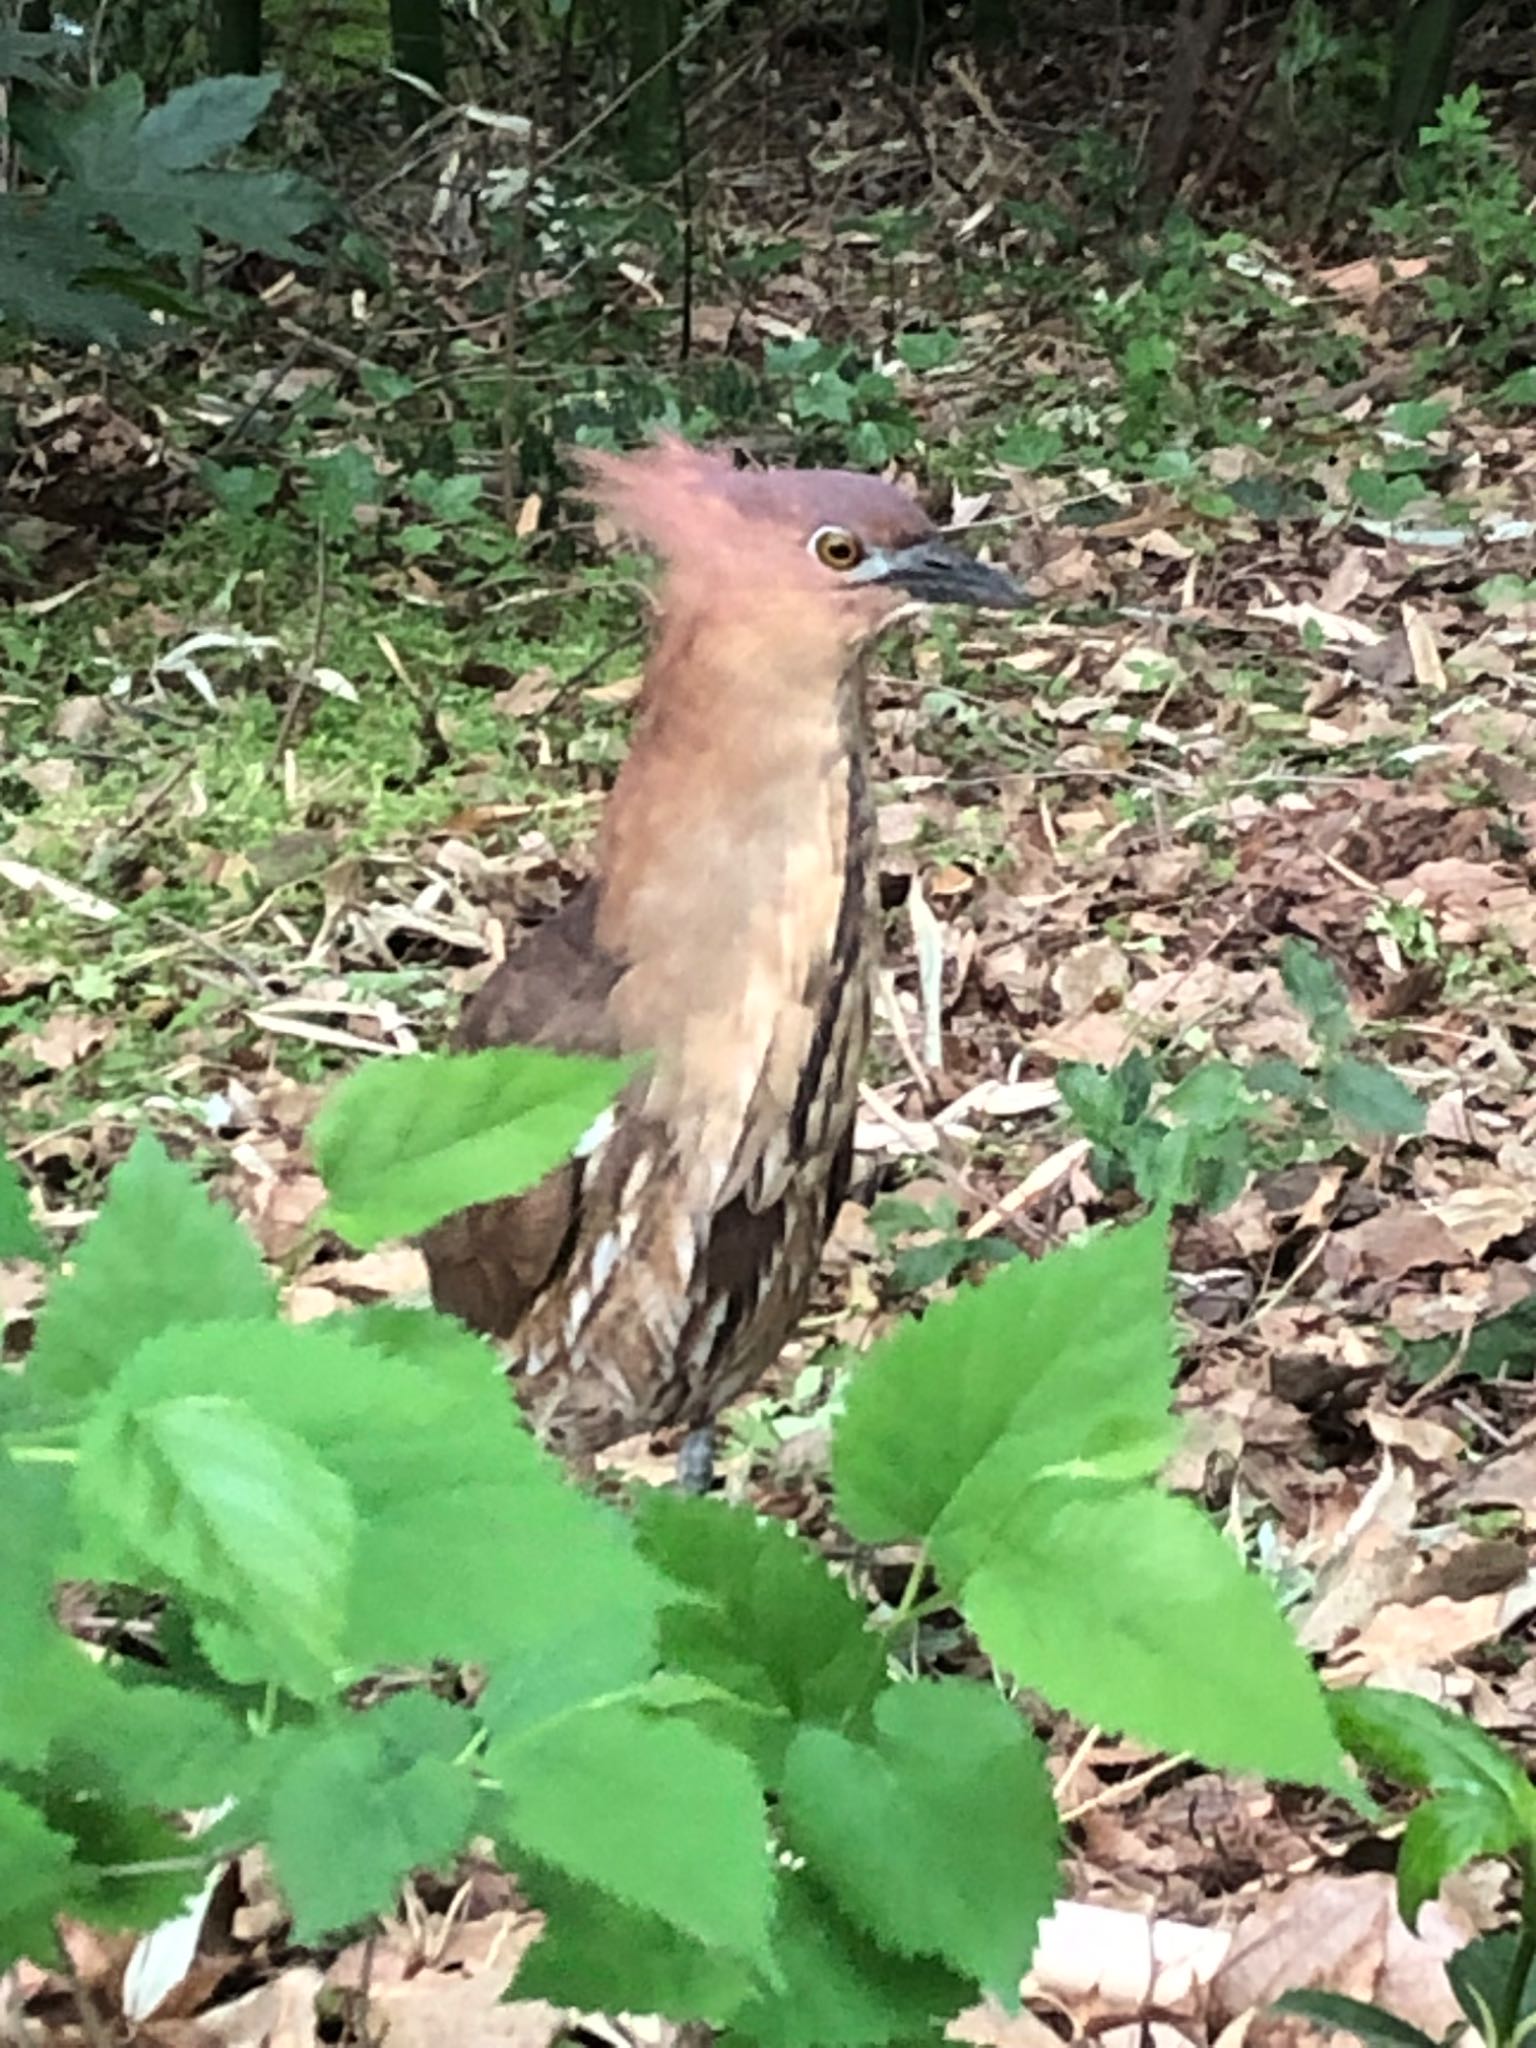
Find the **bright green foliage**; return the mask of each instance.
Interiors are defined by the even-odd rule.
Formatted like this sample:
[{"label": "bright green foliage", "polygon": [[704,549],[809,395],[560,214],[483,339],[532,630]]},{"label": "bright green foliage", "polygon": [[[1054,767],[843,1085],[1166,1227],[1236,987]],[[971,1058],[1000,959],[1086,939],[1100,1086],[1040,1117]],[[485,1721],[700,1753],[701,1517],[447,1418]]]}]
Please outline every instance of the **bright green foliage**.
[{"label": "bright green foliage", "polygon": [[69,1275],[54,1288],[40,1314],[26,1379],[42,1393],[70,1401],[100,1390],[140,1342],[180,1323],[268,1318],[276,1312],[273,1291],[252,1243],[228,1211],[207,1201],[190,1171],[170,1161],[156,1140],[145,1133],[114,1172],[101,1211],[75,1255]]},{"label": "bright green foliage", "polygon": [[[1514,2048],[1527,2036],[1536,2006],[1536,1790],[1516,1759],[1464,1716],[1415,1695],[1362,1687],[1333,1694],[1329,1702],[1338,1733],[1361,1764],[1399,1784],[1431,1795],[1412,1812],[1401,1841],[1397,1875],[1399,1909],[1410,1928],[1452,1871],[1475,1859],[1503,1854],[1514,1858],[1521,1883],[1520,1928],[1500,1930],[1468,1944],[1447,1962],[1447,1973],[1458,2003],[1478,2038],[1495,2048]],[[1347,2033],[1377,2048],[1436,2048],[1430,2035],[1381,2007],[1331,1992],[1287,1992],[1276,2008]]]},{"label": "bright green foliage", "polygon": [[860,1540],[875,1543],[929,1535],[975,1468],[1004,1440],[1021,1442],[1036,1471],[1076,1461],[1139,1473],[1154,1470],[1171,1445],[1168,1399],[1174,1366],[1162,1224],[1149,1220],[1121,1232],[1106,1233],[1038,1261],[1012,1263],[895,1330],[856,1374],[834,1442],[834,1473],[840,1517]]},{"label": "bright green foliage", "polygon": [[0,1952],[12,1957],[20,1955],[51,1957],[54,1952],[53,1919],[68,1883],[73,1846],[69,1839],[51,1829],[40,1810],[0,1783]]},{"label": "bright green foliage", "polygon": [[32,1216],[25,1187],[16,1169],[4,1155],[0,1153],[0,1259],[27,1258],[37,1259],[44,1256],[46,1248],[41,1234]]},{"label": "bright green foliage", "polygon": [[[300,1941],[371,1916],[412,1868],[446,1863],[462,1846],[470,1832],[478,1800],[473,1778],[448,1755],[434,1753],[420,1726],[406,1726],[394,1740],[401,1701],[389,1701],[367,1714],[350,1716],[323,1736],[305,1743],[272,1788],[266,1811],[265,1841],[284,1880]],[[412,1694],[406,1698],[411,1709],[437,1708],[448,1723],[466,1720],[443,1703]]]},{"label": "bright green foliage", "polygon": [[1409,1136],[1424,1129],[1424,1105],[1387,1066],[1346,1052],[1355,1036],[1345,984],[1334,965],[1314,945],[1288,938],[1281,950],[1281,976],[1286,992],[1305,1018],[1318,1052],[1305,1069],[1289,1059],[1269,1058],[1243,1066],[1221,1059],[1203,1059],[1167,1085],[1151,1055],[1134,1048],[1113,1070],[1065,1061],[1056,1073],[1063,1101],[1075,1124],[1092,1141],[1094,1177],[1107,1193],[1127,1186],[1148,1202],[1220,1211],[1237,1199],[1258,1169],[1338,1150],[1340,1124],[1365,1137]]},{"label": "bright green foliage", "polygon": [[726,2041],[758,2043],[758,2048],[878,2048],[878,2044],[941,2044],[942,2021],[966,2001],[969,1978],[929,1958],[904,1956],[881,1944],[810,1875],[802,1872],[782,1882],[776,1953],[784,1987],[777,1995],[761,1994],[736,2012]]},{"label": "bright green foliage", "polygon": [[[357,1516],[348,1488],[300,1438],[266,1419],[244,1402],[213,1393],[191,1393],[143,1403],[104,1401],[83,1434],[77,1484],[89,1555],[112,1577],[175,1585],[225,1623],[258,1639],[276,1667],[301,1688],[324,1687],[342,1659],[345,1597],[353,1560]],[[137,1384],[155,1379],[160,1366],[171,1381],[184,1355],[190,1353],[194,1375],[208,1357],[207,1328],[192,1327],[141,1347]],[[239,1325],[222,1328],[219,1341],[238,1343],[244,1333]],[[281,1346],[291,1333],[263,1332]]]},{"label": "bright green foliage", "polygon": [[994,1694],[978,1688],[917,1684],[886,1692],[876,1710],[874,1740],[862,1743],[817,1727],[800,1731],[785,1768],[784,1808],[787,1836],[823,1872],[843,1908],[900,1954],[938,1958],[1010,2002],[1033,1952],[1038,1924],[1053,1902],[1057,1886],[1054,1807],[1043,1759],[1016,1712]]},{"label": "bright green foliage", "polygon": [[615,1701],[553,1718],[524,1736],[492,1743],[487,1765],[501,1781],[514,1860],[522,1850],[612,1894],[621,1903],[657,1917],[679,1933],[767,1970],[771,1968],[772,1867],[767,1856],[761,1785],[744,1757],[683,1722],[649,1715],[639,1706]]},{"label": "bright green foliage", "polygon": [[758,1737],[778,1754],[798,1723],[844,1728],[862,1721],[884,1680],[885,1647],[867,1625],[866,1610],[782,1524],[759,1519],[749,1511],[654,1491],[641,1502],[637,1517],[641,1552],[694,1598],[678,1599],[663,1612],[661,1642],[669,1664],[711,1682],[733,1698],[761,1708]]},{"label": "bright green foliage", "polygon": [[[626,1515],[581,1491],[527,1433],[492,1350],[457,1324],[427,1312],[379,1307],[293,1328],[275,1318],[270,1286],[237,1225],[147,1138],[123,1165],[40,1320],[37,1351],[0,1447],[0,1958],[51,1954],[55,1914],[142,1928],[178,1909],[221,1855],[263,1842],[303,1939],[332,1934],[386,1909],[414,1867],[441,1864],[483,1833],[551,1919],[519,1985],[527,1994],[707,2019],[743,2048],[889,2048],[930,2041],[985,1988],[1011,1998],[1057,1887],[1057,1832],[1043,1760],[1023,1717],[991,1685],[899,1675],[863,1603],[792,1531],[742,1509],[655,1492]],[[1020,1259],[896,1333],[855,1377],[835,1450],[848,1523],[868,1540],[917,1536],[995,1654],[1068,1705],[1210,1755],[1332,1782],[1337,1759],[1314,1685],[1263,1592],[1198,1513],[1156,1492],[1173,1366],[1162,1229],[1149,1222],[1033,1263]],[[375,1236],[540,1177],[591,1124],[623,1080],[621,1068],[516,1054],[368,1069],[333,1108],[320,1146],[337,1204]],[[55,1624],[52,1589],[66,1575],[156,1598],[159,1668],[93,1661]],[[421,1672],[442,1658],[482,1667],[487,1685],[472,1709],[409,1688],[362,1712],[342,1704],[344,1687],[381,1668]],[[190,1841],[167,1817],[185,1804],[224,1809],[211,1832]]]},{"label": "bright green foliage", "polygon": [[1346,1782],[1320,1688],[1265,1586],[1245,1571],[1231,1546],[1196,1508],[1147,1486],[1031,1477],[1031,1459],[1006,1443],[956,1502],[932,1540],[935,1564],[945,1582],[957,1586],[968,1617],[996,1661],[1084,1721],[1126,1729],[1154,1745],[1190,1749],[1208,1764],[1340,1787]]},{"label": "bright green foliage", "polygon": [[[938,1574],[995,1658],[1021,1680],[1079,1715],[1231,1766],[1337,1785],[1344,1774],[1319,1687],[1268,1595],[1195,1508],[1167,1498],[1149,1482],[1171,1441],[1168,1402],[1173,1358],[1162,1223],[1155,1218],[1030,1264],[1016,1263],[893,1334],[854,1380],[833,1447],[840,1514],[865,1541],[927,1537]],[[926,1448],[920,1461],[909,1454],[914,1430]]]},{"label": "bright green foliage", "polygon": [[1432,1794],[1412,1815],[1402,1843],[1398,1867],[1399,1906],[1405,1920],[1414,1926],[1422,1905],[1437,1894],[1445,1878],[1470,1860],[1536,1846],[1536,1790],[1516,1761],[1466,1717],[1417,1696],[1383,1689],[1359,1688],[1337,1693],[1329,1700],[1335,1726],[1348,1749],[1362,1763],[1404,1785]]},{"label": "bright green foliage", "polygon": [[521,1049],[376,1062],[357,1070],[330,1099],[314,1127],[315,1157],[333,1195],[328,1219],[342,1235],[363,1246],[424,1229],[455,1209],[523,1192],[575,1147],[623,1084],[630,1069],[618,1062],[568,1060],[552,1053]]}]

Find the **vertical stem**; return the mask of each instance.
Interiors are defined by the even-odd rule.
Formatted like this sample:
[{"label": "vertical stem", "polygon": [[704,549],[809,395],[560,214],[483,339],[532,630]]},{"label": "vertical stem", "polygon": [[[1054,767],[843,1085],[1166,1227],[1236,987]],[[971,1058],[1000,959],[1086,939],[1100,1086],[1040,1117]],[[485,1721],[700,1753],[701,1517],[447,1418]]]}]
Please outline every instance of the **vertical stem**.
[{"label": "vertical stem", "polygon": [[1516,1861],[1521,1891],[1519,1937],[1507,1980],[1498,2021],[1498,2039],[1502,2048],[1513,2042],[1520,2022],[1526,1989],[1536,1958],[1536,1847],[1528,1844],[1517,1853]]}]

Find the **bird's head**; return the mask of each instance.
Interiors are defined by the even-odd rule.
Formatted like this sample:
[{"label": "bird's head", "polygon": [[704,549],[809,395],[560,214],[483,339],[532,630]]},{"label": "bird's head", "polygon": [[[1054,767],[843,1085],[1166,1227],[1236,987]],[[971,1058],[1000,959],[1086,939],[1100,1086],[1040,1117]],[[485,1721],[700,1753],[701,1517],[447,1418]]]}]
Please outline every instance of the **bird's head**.
[{"label": "bird's head", "polygon": [[861,640],[915,602],[1017,609],[1029,601],[1010,577],[946,541],[920,507],[896,487],[868,475],[842,470],[737,470],[728,458],[670,438],[639,452],[621,456],[591,453],[583,457],[595,498],[625,529],[654,550],[667,565],[673,584],[695,602],[724,606],[767,603],[817,609],[844,639]]}]

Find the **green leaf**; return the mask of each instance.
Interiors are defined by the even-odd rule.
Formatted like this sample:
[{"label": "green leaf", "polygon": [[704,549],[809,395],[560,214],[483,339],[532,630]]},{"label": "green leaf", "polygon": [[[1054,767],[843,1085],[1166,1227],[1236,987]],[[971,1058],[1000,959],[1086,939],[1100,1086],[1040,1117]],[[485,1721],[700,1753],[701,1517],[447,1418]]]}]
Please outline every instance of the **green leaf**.
[{"label": "green leaf", "polygon": [[197,163],[199,144],[210,139],[221,149],[270,86],[265,80],[210,80],[174,95],[162,107],[145,114],[142,82],[124,74],[71,105],[56,102],[28,111],[22,139],[31,154],[60,173],[50,200],[56,215],[83,228],[110,219],[147,255],[194,259],[207,235],[297,261],[304,255],[292,238],[322,217],[329,204],[316,186],[292,174],[203,169]]},{"label": "green leaf", "polygon": [[53,1919],[67,1887],[74,1846],[69,1838],[50,1827],[44,1815],[15,1792],[0,1783],[0,1970],[25,1957],[41,1965],[52,1964],[58,1951]]},{"label": "green leaf", "polygon": [[1473,1859],[1506,1854],[1526,1839],[1519,1817],[1502,1797],[1486,1790],[1461,1789],[1444,1793],[1421,1803],[1409,1817],[1400,1846],[1397,1874],[1399,1911],[1408,1928],[1415,1929],[1422,1906],[1436,1897],[1446,1877]]},{"label": "green leaf", "polygon": [[313,1131],[314,1156],[332,1197],[328,1219],[339,1233],[360,1246],[412,1234],[464,1207],[524,1192],[566,1159],[622,1087],[631,1069],[626,1063],[580,1059],[525,1047],[374,1062],[352,1073],[321,1110]]},{"label": "green leaf", "polygon": [[700,2020],[722,2027],[760,1984],[744,1958],[688,1936],[662,1918],[626,1906],[598,1887],[576,1882],[542,1865],[518,1866],[519,1889],[547,1915],[547,1930],[517,1970],[517,1997],[611,2012],[664,2013],[674,2020]]},{"label": "green leaf", "polygon": [[615,1704],[571,1712],[511,1741],[492,1741],[487,1766],[503,1783],[510,1867],[517,1868],[524,1852],[663,1920],[683,1934],[770,1971],[773,1879],[761,1788],[744,1758],[683,1721],[653,1717],[635,1706]]},{"label": "green leaf", "polygon": [[166,1684],[128,1681],[126,1669],[116,1671],[88,1661],[67,1643],[76,1655],[84,1682],[53,1700],[53,1756],[64,1763],[70,1781],[107,1789],[120,1803],[169,1811],[213,1806],[243,1790],[256,1745],[245,1727],[216,1702]]},{"label": "green leaf", "polygon": [[[311,1325],[203,1325],[139,1349],[102,1406],[127,1417],[168,1400],[214,1394],[240,1402],[275,1428],[302,1440],[351,1495],[358,1520],[342,1661],[360,1669],[449,1658],[487,1662],[515,1643],[521,1656],[559,1658],[563,1642],[608,1633],[621,1672],[651,1645],[665,1582],[636,1555],[624,1518],[571,1487],[561,1466],[533,1442],[487,1346],[450,1320],[421,1311],[377,1310]],[[538,1570],[508,1569],[507,1559],[537,1557]],[[266,1677],[254,1667],[238,1673],[225,1658],[226,1676]]]},{"label": "green leaf", "polygon": [[1335,965],[1313,944],[1294,938],[1286,938],[1281,949],[1281,977],[1287,994],[1306,1019],[1320,1048],[1335,1054],[1354,1036],[1349,1012],[1347,988]]},{"label": "green leaf", "polygon": [[1425,1125],[1425,1107],[1418,1097],[1388,1068],[1378,1063],[1349,1058],[1325,1065],[1321,1076],[1323,1097],[1328,1106],[1369,1136],[1405,1136],[1422,1132]]},{"label": "green leaf", "polygon": [[808,1873],[799,1871],[780,1882],[780,1912],[775,1929],[775,1955],[783,1980],[782,1989],[759,1994],[739,2010],[721,2048],[750,2043],[753,2048],[899,2048],[942,2047],[944,2022],[975,2001],[975,1983],[926,1957],[912,1958],[891,1953],[843,1912]]},{"label": "green leaf", "polygon": [[[1489,2015],[1501,2014],[1507,2005],[1511,1975],[1517,1966],[1525,1970],[1521,1932],[1516,1928],[1505,1928],[1473,1940],[1446,1959],[1445,1968],[1459,2006],[1486,2042],[1494,2037],[1488,2025]],[[1517,2026],[1536,2012],[1536,1975],[1526,1971],[1516,2022]]]},{"label": "green leaf", "polygon": [[1037,1746],[1017,1713],[987,1687],[954,1682],[901,1685],[886,1691],[875,1709],[875,1740],[867,1744],[815,1727],[801,1729],[787,1755],[782,1802],[788,1833],[847,1912],[885,1945],[907,1955],[936,1957],[1011,2002],[1033,1954],[1038,1926],[1058,1892],[1057,1819],[1049,1779]]},{"label": "green leaf", "polygon": [[896,1330],[873,1351],[853,1377],[834,1439],[834,1473],[840,1518],[856,1538],[873,1544],[926,1535],[971,1471],[1004,1436],[1018,1441],[1035,1467],[1123,1454],[1135,1471],[1155,1470],[1169,1441],[1168,1402],[1174,1363],[1163,1224],[1153,1218],[1052,1252],[1039,1261],[1016,1260]]},{"label": "green leaf", "polygon": [[[300,1438],[228,1396],[195,1393],[132,1407],[106,1402],[82,1431],[75,1498],[82,1529],[96,1533],[102,1557],[127,1562],[134,1575],[172,1584],[262,1644],[273,1660],[274,1673],[307,1689],[325,1684],[340,1663],[357,1517],[347,1485]],[[196,1328],[172,1333],[143,1347],[165,1368],[203,1355],[204,1338]]]},{"label": "green leaf", "polygon": [[61,1466],[20,1466],[0,1450],[0,1603],[0,1758],[27,1767],[43,1761],[66,1702],[77,1697],[94,1675],[83,1648],[65,1636],[54,1615],[55,1580],[63,1576],[62,1557],[74,1534],[68,1511],[66,1477]]},{"label": "green leaf", "polygon": [[49,193],[26,191],[0,195],[0,318],[38,334],[114,346],[149,340],[161,332],[127,290],[110,288],[121,283],[121,264],[107,240],[81,227]]},{"label": "green leaf", "polygon": [[295,1914],[295,1938],[308,1942],[391,1908],[399,1887],[415,1868],[441,1866],[466,1844],[478,1802],[470,1771],[436,1754],[422,1752],[422,1708],[436,1709],[450,1738],[471,1733],[467,1718],[443,1702],[407,1694],[347,1720],[290,1756],[266,1806],[264,1836],[277,1878]]},{"label": "green leaf", "polygon": [[1506,1805],[1526,1834],[1536,1838],[1536,1793],[1523,1768],[1467,1716],[1411,1693],[1371,1686],[1335,1690],[1328,1695],[1329,1710],[1339,1738],[1362,1764],[1409,1788],[1434,1792],[1470,1792]]},{"label": "green leaf", "polygon": [[1066,1479],[1036,1480],[1024,1451],[1004,1445],[959,1496],[932,1540],[934,1562],[944,1582],[959,1589],[967,1617],[996,1662],[1085,1723],[1125,1730],[1160,1748],[1191,1751],[1210,1765],[1343,1789],[1351,1783],[1332,1730],[1323,1692],[1263,1582],[1248,1574],[1229,1544],[1193,1505],[1147,1488],[1123,1488]]},{"label": "green leaf", "polygon": [[1326,2029],[1351,2033],[1370,2048],[1441,2048],[1435,2037],[1379,2006],[1336,1992],[1317,1990],[1288,1991],[1274,2001],[1270,2011],[1294,2014]]},{"label": "green leaf", "polygon": [[1474,1378],[1529,1380],[1536,1376],[1536,1297],[1529,1297],[1508,1310],[1475,1324],[1465,1342],[1455,1335],[1401,1343],[1400,1347],[1411,1380],[1420,1384],[1436,1377],[1455,1360],[1458,1372]]},{"label": "green leaf", "polygon": [[266,110],[282,81],[280,72],[252,76],[234,74],[204,78],[170,93],[164,102],[145,113],[137,131],[140,145],[164,171],[182,171],[207,165],[246,139]]},{"label": "green leaf", "polygon": [[769,1764],[789,1733],[788,1722],[844,1726],[864,1715],[884,1682],[885,1647],[867,1625],[867,1609],[792,1530],[751,1510],[656,1490],[637,1503],[636,1518],[641,1553],[695,1597],[670,1606],[663,1615],[661,1645],[667,1668],[693,1673],[748,1701],[774,1709],[783,1719],[764,1728]]},{"label": "green leaf", "polygon": [[275,1314],[274,1291],[253,1245],[230,1212],[211,1202],[188,1169],[172,1162],[154,1138],[145,1132],[111,1176],[105,1200],[74,1255],[73,1270],[53,1288],[40,1314],[26,1377],[47,1394],[75,1399],[102,1390],[138,1345],[174,1325],[207,1320],[258,1322]]},{"label": "green leaf", "polygon": [[0,1152],[0,1260],[23,1258],[37,1260],[46,1256],[46,1247],[42,1234],[33,1218],[25,1186],[16,1167],[4,1154]]}]

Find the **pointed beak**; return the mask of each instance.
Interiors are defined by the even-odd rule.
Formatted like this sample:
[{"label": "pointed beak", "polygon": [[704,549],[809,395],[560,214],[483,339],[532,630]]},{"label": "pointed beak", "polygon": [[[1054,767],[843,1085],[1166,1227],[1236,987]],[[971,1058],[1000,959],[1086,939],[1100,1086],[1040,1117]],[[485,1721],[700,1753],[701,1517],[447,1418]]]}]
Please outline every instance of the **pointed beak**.
[{"label": "pointed beak", "polygon": [[1007,573],[982,562],[956,546],[940,540],[926,540],[893,552],[879,581],[895,585],[920,602],[1012,610],[1029,607],[1031,600]]}]

